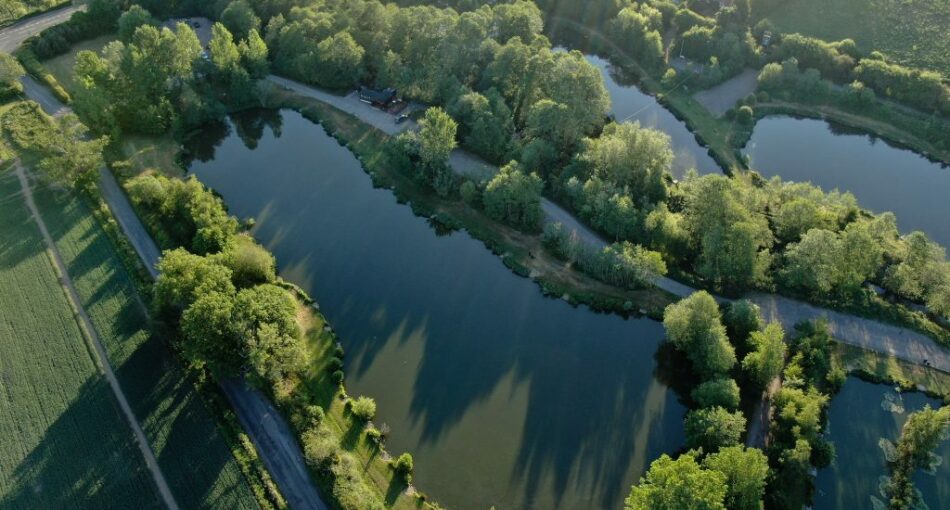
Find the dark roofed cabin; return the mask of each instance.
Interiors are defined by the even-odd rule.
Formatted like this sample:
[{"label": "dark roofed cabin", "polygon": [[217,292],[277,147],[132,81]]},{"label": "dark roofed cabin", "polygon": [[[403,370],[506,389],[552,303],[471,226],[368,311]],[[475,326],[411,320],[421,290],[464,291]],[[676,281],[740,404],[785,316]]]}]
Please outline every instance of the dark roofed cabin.
[{"label": "dark roofed cabin", "polygon": [[359,99],[364,102],[380,107],[386,107],[395,101],[397,95],[397,91],[395,88],[375,89],[363,86],[359,90]]}]

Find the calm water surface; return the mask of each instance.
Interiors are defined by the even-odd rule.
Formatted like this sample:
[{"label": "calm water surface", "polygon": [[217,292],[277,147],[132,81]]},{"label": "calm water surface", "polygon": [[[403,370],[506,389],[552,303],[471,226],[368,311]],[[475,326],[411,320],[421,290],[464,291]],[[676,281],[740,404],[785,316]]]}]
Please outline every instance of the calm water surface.
[{"label": "calm water surface", "polygon": [[[889,474],[884,454],[879,444],[882,438],[896,443],[900,435],[900,431],[909,414],[922,408],[927,404],[934,408],[940,407],[940,401],[918,393],[897,394],[892,387],[870,383],[854,378],[849,378],[840,393],[832,399],[829,411],[829,438],[836,446],[836,459],[830,467],[820,470],[816,479],[815,510],[824,510],[872,508],[872,495],[884,501],[879,488],[881,477]],[[950,442],[944,441],[936,452],[944,459],[934,475],[920,470],[914,477],[915,485],[921,490],[925,503],[933,510],[950,507]]]},{"label": "calm water surface", "polygon": [[351,153],[295,112],[236,118],[234,134],[214,133],[192,148],[197,158],[190,169],[224,197],[233,215],[257,218],[254,235],[276,255],[283,276],[310,291],[339,334],[347,352],[347,387],[352,395],[366,394],[377,398],[378,420],[392,427],[388,447],[394,455],[409,450],[416,459],[415,481],[422,490],[452,508],[617,508],[647,464],[664,452],[674,453],[684,442],[682,423],[685,410],[667,383],[678,379],[658,367],[656,352],[663,335],[661,323],[599,314],[542,296],[534,282],[516,276],[479,242],[462,233],[442,235],[396,200],[389,190],[375,189]]},{"label": "calm water surface", "polygon": [[584,58],[601,70],[605,84],[611,98],[612,108],[611,112],[617,121],[639,121],[641,125],[657,129],[664,132],[670,136],[674,153],[673,175],[680,178],[688,168],[696,168],[701,174],[721,172],[720,168],[708,154],[708,150],[700,145],[684,123],[677,118],[653,97],[640,91],[636,86],[619,76],[607,60],[597,56],[587,54]]},{"label": "calm water surface", "polygon": [[752,167],[768,177],[779,175],[785,180],[814,183],[826,190],[837,189],[853,193],[861,206],[876,212],[894,211],[902,233],[920,229],[945,247],[950,246],[950,170],[909,150],[897,148],[871,136],[847,131],[820,120],[778,116],[761,119],[756,125],[749,143],[743,152],[751,157]]}]

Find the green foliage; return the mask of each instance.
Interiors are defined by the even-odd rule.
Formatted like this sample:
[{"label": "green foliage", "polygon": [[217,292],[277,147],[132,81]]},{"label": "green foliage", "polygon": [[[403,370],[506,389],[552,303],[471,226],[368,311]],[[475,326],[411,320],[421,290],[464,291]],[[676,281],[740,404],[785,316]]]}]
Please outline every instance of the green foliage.
[{"label": "green foliage", "polygon": [[825,230],[811,229],[802,237],[800,242],[791,244],[786,251],[783,275],[785,283],[791,287],[822,295],[834,292],[841,294],[857,291],[863,282],[877,273],[883,263],[883,250],[880,243],[874,238],[874,234],[866,223],[851,223],[841,235]]},{"label": "green foliage", "polygon": [[44,60],[66,53],[74,43],[84,40],[94,38],[115,31],[121,13],[117,0],[90,0],[85,11],[74,12],[66,22],[58,24],[44,30],[25,44],[39,58]]},{"label": "green foliage", "polygon": [[483,199],[486,214],[494,219],[528,230],[535,230],[539,228],[543,215],[540,205],[543,182],[537,174],[526,175],[517,161],[513,161],[501,169],[488,183],[483,193]]},{"label": "green foliage", "polygon": [[655,16],[652,20],[647,16],[653,13],[660,14],[647,4],[633,4],[621,10],[615,19],[611,20],[608,32],[614,40],[622,41],[624,45],[621,49],[629,55],[636,57],[639,63],[649,68],[657,69],[665,65],[662,38],[659,31],[662,27]]},{"label": "green foliage", "polygon": [[727,340],[725,328],[722,324],[719,308],[713,297],[705,291],[699,291],[665,309],[663,322],[667,339],[679,350],[685,353],[698,373],[706,379],[714,379],[728,372],[736,362],[735,351]]},{"label": "green foliage", "polygon": [[511,110],[505,103],[503,97],[494,89],[489,89],[484,95],[477,92],[470,92],[460,96],[452,106],[450,111],[455,118],[459,119],[459,134],[467,148],[493,162],[500,162],[509,151],[514,130]]},{"label": "green foliage", "polygon": [[268,60],[269,51],[265,42],[260,36],[257,30],[252,29],[245,40],[242,40],[239,44],[239,50],[242,60],[242,64],[247,70],[251,77],[261,79],[267,76],[270,71],[270,64]]},{"label": "green foliage", "polygon": [[724,501],[727,493],[726,475],[714,470],[705,470],[696,462],[693,454],[688,453],[680,456],[675,460],[664,454],[652,463],[646,474],[637,485],[633,486],[624,506],[625,510],[725,510]]},{"label": "green foliage", "polygon": [[192,254],[182,248],[165,252],[158,264],[159,275],[153,288],[153,306],[162,315],[173,318],[190,306],[201,296],[216,293],[226,296],[232,296],[235,290],[231,280],[231,271],[223,266],[208,258]]},{"label": "green foliage", "polygon": [[595,250],[573,233],[568,234],[561,223],[546,224],[542,236],[542,243],[559,258],[575,262],[578,268],[585,273],[599,280],[619,287],[633,290],[650,286],[660,277],[666,274],[666,266],[660,254],[625,241],[609,245],[600,251]]},{"label": "green foliage", "polygon": [[719,407],[734,410],[738,408],[740,400],[740,390],[735,380],[727,378],[705,381],[692,390],[691,396],[700,408]]},{"label": "green foliage", "polygon": [[370,397],[361,396],[351,401],[351,412],[355,418],[361,421],[370,421],[375,417],[376,411],[376,402]]},{"label": "green foliage", "polygon": [[687,414],[684,422],[687,448],[702,448],[704,452],[716,452],[722,447],[738,445],[746,426],[746,420],[741,411],[731,412],[719,406],[695,410],[690,410]]},{"label": "green foliage", "polygon": [[576,159],[585,171],[585,175],[595,176],[620,188],[624,188],[639,206],[649,203],[657,203],[666,199],[667,193],[665,178],[670,171],[673,158],[669,137],[658,130],[643,128],[637,123],[611,123],[605,127],[603,133],[597,138],[584,140],[583,147]]},{"label": "green foliage", "polygon": [[118,36],[120,40],[126,43],[130,43],[135,32],[140,26],[147,25],[156,26],[156,22],[147,10],[138,5],[133,5],[118,18]]},{"label": "green foliage", "polygon": [[18,81],[25,73],[25,71],[19,62],[12,56],[6,53],[0,52],[0,85],[9,86]]},{"label": "green foliage", "polygon": [[912,477],[916,469],[930,469],[937,458],[934,451],[950,434],[950,407],[946,406],[936,410],[926,406],[922,410],[911,414],[905,423],[899,440],[896,446],[896,459],[891,463],[892,474],[885,488],[886,493],[889,497],[889,508],[899,510],[910,510],[922,504],[919,493],[914,487]]},{"label": "green foliage", "polygon": [[144,174],[129,181],[125,186],[130,198],[137,207],[152,232],[164,247],[185,246],[200,254],[219,252],[227,248],[238,228],[237,221],[227,213],[221,200],[217,197],[194,177],[184,180],[170,179],[160,175]]},{"label": "green foliage", "polygon": [[707,457],[702,463],[705,468],[725,475],[727,490],[725,501],[726,508],[730,510],[758,510],[762,508],[762,501],[769,472],[768,459],[760,450],[741,446],[733,446],[723,448]]},{"label": "green foliage", "polygon": [[742,299],[731,302],[728,306],[724,315],[724,322],[727,329],[728,335],[734,345],[741,350],[746,350],[750,343],[750,335],[754,332],[761,330],[764,326],[764,323],[759,306],[752,302],[746,299]]},{"label": "green foliage", "polygon": [[854,41],[838,43],[831,43],[797,34],[782,35],[781,42],[773,51],[770,57],[777,61],[782,61],[794,58],[798,61],[800,67],[808,69],[813,68],[818,70],[822,76],[836,82],[843,83],[848,79],[855,64],[855,59],[849,55],[838,51],[842,44],[846,47],[852,45]]},{"label": "green foliage", "polygon": [[784,331],[779,323],[771,323],[760,331],[753,331],[748,339],[754,349],[742,359],[742,369],[757,388],[765,388],[772,380],[780,375],[785,364],[786,346],[784,340]]},{"label": "green foliage", "polygon": [[273,255],[248,235],[236,235],[233,241],[221,255],[222,263],[231,270],[234,285],[239,288],[244,288],[259,284],[273,282],[276,277],[276,262]]},{"label": "green foliage", "polygon": [[899,247],[900,262],[888,268],[884,281],[885,288],[909,299],[924,301],[932,311],[942,316],[950,316],[950,265],[946,260],[945,249],[930,240],[922,232],[912,232],[903,239]]},{"label": "green foliage", "polygon": [[226,8],[222,11],[219,19],[228,29],[233,34],[239,39],[245,39],[252,30],[259,30],[261,27],[261,21],[255,13],[249,3],[245,0],[234,0],[228,4]]},{"label": "green foliage", "polygon": [[410,453],[402,453],[393,463],[393,467],[397,475],[401,476],[403,480],[407,484],[411,482],[413,470],[413,459]]}]

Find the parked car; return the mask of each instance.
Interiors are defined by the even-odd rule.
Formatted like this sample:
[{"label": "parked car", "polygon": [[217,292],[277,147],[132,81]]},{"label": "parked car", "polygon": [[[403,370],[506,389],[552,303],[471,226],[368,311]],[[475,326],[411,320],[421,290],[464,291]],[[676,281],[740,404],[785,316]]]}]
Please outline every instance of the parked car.
[{"label": "parked car", "polygon": [[395,119],[395,123],[397,124],[401,124],[409,120],[409,116],[406,114],[399,114]]}]

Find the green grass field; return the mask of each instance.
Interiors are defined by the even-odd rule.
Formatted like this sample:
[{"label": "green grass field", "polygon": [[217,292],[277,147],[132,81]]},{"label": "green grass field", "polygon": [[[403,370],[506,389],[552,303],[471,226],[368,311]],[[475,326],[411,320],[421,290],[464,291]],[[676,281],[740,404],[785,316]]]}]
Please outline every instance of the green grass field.
[{"label": "green grass field", "polygon": [[40,188],[36,193],[37,202],[86,309],[105,346],[120,383],[155,453],[164,474],[181,508],[253,509],[258,506],[242,472],[210,413],[200,399],[191,380],[187,378],[163,339],[152,334],[146,309],[109,238],[84,202],[71,195]]},{"label": "green grass field", "polygon": [[117,39],[115,35],[110,34],[77,43],[71,47],[70,51],[50,59],[43,61],[44,66],[57,80],[68,91],[72,94],[75,90],[76,86],[75,77],[73,71],[77,55],[80,51],[87,50],[100,53],[104,46],[110,42]]},{"label": "green grass field", "polygon": [[768,17],[782,33],[797,32],[831,41],[847,38],[853,38],[860,49],[866,52],[877,50],[886,54],[892,61],[911,66],[926,68],[942,72],[945,77],[950,77],[950,37],[947,32],[950,25],[950,2],[942,0],[787,0],[769,12],[756,13],[757,17]]},{"label": "green grass field", "polygon": [[30,217],[19,191],[19,183],[11,170],[0,171],[0,344],[0,508],[96,508],[119,507],[142,509],[160,508],[158,497],[142,456],[106,382],[96,366],[61,286],[36,225]]}]

